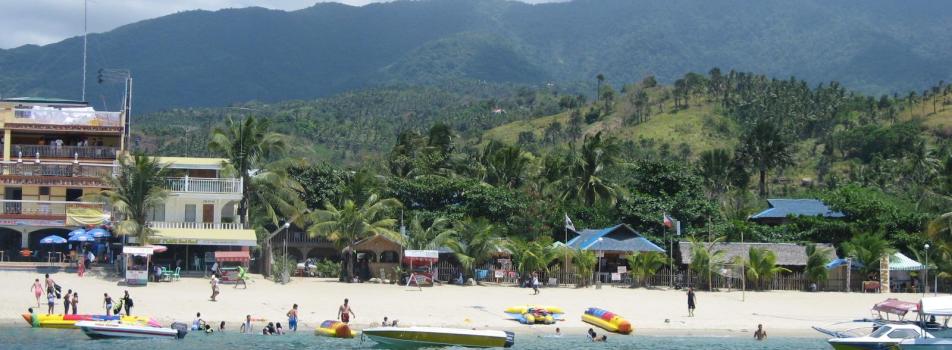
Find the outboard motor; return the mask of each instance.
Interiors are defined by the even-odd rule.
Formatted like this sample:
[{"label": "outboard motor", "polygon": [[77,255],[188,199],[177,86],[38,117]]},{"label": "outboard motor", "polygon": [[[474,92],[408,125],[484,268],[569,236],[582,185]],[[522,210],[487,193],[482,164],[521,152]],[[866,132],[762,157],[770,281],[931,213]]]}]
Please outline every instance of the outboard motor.
[{"label": "outboard motor", "polygon": [[504,344],[504,348],[509,348],[513,346],[515,341],[515,335],[514,333],[509,331],[505,331],[506,336],[506,340]]},{"label": "outboard motor", "polygon": [[177,338],[179,339],[183,339],[187,334],[189,330],[189,326],[187,324],[180,322],[173,322],[170,326],[170,328],[175,329],[177,332]]}]

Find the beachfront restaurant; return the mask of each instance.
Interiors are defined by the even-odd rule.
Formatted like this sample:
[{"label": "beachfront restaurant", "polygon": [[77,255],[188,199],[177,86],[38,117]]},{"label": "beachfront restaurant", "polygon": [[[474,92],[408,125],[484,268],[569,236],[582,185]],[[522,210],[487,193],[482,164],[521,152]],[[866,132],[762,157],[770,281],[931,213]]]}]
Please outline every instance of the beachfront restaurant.
[{"label": "beachfront restaurant", "polygon": [[[375,235],[359,241],[354,245],[354,249],[357,253],[354,267],[355,275],[362,281],[367,281],[373,278],[378,278],[382,280],[387,280],[394,276],[394,268],[400,265],[403,253],[403,246],[399,243],[380,235]],[[348,256],[345,251],[343,256]]]},{"label": "beachfront restaurant", "polygon": [[595,272],[596,280],[605,283],[621,282],[627,268],[627,262],[626,257],[631,254],[642,252],[655,252],[662,253],[666,251],[650,241],[626,224],[621,224],[610,227],[597,229],[585,229],[578,232],[568,231],[576,235],[565,244],[568,248],[586,250],[595,252],[598,259],[598,265]]},{"label": "beachfront restaurant", "polygon": [[[247,268],[250,261],[250,250],[258,245],[255,230],[245,229],[171,228],[154,228],[155,234],[149,237],[149,243],[168,247],[166,251],[155,254],[152,258],[153,264],[165,268],[170,271],[178,269],[182,274],[201,275],[207,275],[217,261],[222,268],[233,268],[239,264]],[[220,254],[220,252],[234,252],[226,254]]]},{"label": "beachfront restaurant", "polygon": [[[864,265],[854,259],[834,259],[826,265],[827,269],[844,276],[848,267],[852,273],[853,289],[858,288],[855,284],[858,279],[862,284],[858,287],[863,291],[909,293],[922,293],[925,285],[933,286],[934,281],[924,281],[928,267],[897,251],[888,257],[888,262],[885,257],[880,263],[879,273],[874,276],[859,276],[858,272]],[[929,278],[936,278],[931,273]]]}]

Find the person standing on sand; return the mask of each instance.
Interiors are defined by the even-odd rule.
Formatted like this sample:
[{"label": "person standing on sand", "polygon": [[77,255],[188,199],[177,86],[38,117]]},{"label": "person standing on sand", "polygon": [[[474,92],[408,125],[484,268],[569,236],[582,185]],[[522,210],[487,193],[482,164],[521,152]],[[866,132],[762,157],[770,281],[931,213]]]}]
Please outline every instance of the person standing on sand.
[{"label": "person standing on sand", "polygon": [[219,293],[219,281],[216,275],[212,274],[211,278],[210,283],[212,290],[211,298],[210,296],[211,301],[217,301],[216,298]]},{"label": "person standing on sand", "polygon": [[71,301],[72,307],[72,314],[75,315],[77,314],[78,304],[79,301],[78,296],[78,292],[74,293],[73,292],[72,303]]},{"label": "person standing on sand", "polygon": [[298,309],[298,305],[294,303],[292,309],[287,312],[288,322],[288,330],[291,331],[296,332],[297,328]]},{"label": "person standing on sand", "polygon": [[73,292],[70,288],[63,299],[64,306],[64,310],[63,314],[69,314],[72,301],[72,296]]},{"label": "person standing on sand", "polygon": [[133,300],[130,295],[128,291],[126,290],[122,299],[122,305],[125,311],[127,317],[131,315],[130,310],[131,307],[133,307]]},{"label": "person standing on sand", "polygon": [[694,311],[696,307],[696,297],[693,288],[689,288],[687,293],[689,317],[694,317]]},{"label": "person standing on sand", "polygon": [[758,324],[758,327],[754,334],[754,338],[759,341],[763,340],[767,337],[767,333],[766,332],[763,328],[762,324]]},{"label": "person standing on sand", "polygon": [[55,299],[55,295],[51,293],[49,293],[48,295],[47,293],[48,307],[48,314],[53,314],[54,310]]},{"label": "person standing on sand", "polygon": [[55,288],[56,284],[54,280],[50,278],[50,274],[45,274],[45,286],[48,294],[49,294],[55,293]]},{"label": "person standing on sand", "polygon": [[344,298],[344,304],[339,307],[338,318],[345,324],[349,323],[351,317],[356,318],[355,314],[349,305],[349,300]]},{"label": "person standing on sand", "polygon": [[537,272],[532,272],[531,282],[534,293],[534,295],[538,295],[540,291],[539,290],[540,285],[539,280],[539,278]]},{"label": "person standing on sand", "polygon": [[113,302],[112,298],[107,294],[109,293],[104,293],[104,304],[103,304],[105,308],[107,316],[111,315],[113,307]]},{"label": "person standing on sand", "polygon": [[40,300],[40,299],[42,295],[43,288],[41,283],[40,283],[38,278],[36,278],[34,283],[31,287],[31,290],[34,294],[37,302],[37,308],[41,307]]}]

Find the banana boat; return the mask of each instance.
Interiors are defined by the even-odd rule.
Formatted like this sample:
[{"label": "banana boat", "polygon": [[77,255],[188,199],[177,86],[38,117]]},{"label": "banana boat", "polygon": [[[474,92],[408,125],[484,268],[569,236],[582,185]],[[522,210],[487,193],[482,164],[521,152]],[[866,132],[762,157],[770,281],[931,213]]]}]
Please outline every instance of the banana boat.
[{"label": "banana boat", "polygon": [[[161,327],[161,325],[148,317],[137,316],[99,315],[47,314],[36,314],[38,327],[43,328],[54,328],[67,329],[76,328],[76,322],[83,321],[119,321],[124,324],[135,325],[143,325],[155,327]],[[22,316],[25,321],[32,326],[34,324],[33,317],[30,313],[23,313]]]},{"label": "banana boat", "polygon": [[582,321],[599,327],[611,332],[623,334],[630,334],[633,330],[630,322],[618,315],[608,311],[597,308],[589,308],[582,314]]},{"label": "banana boat", "polygon": [[334,320],[326,320],[319,325],[315,330],[315,335],[340,338],[353,338],[356,336],[356,332],[350,328],[346,323]]},{"label": "banana boat", "polygon": [[514,306],[506,309],[504,312],[512,318],[524,324],[552,324],[564,318],[564,312],[562,308],[551,306],[535,306],[524,305],[520,306]]}]

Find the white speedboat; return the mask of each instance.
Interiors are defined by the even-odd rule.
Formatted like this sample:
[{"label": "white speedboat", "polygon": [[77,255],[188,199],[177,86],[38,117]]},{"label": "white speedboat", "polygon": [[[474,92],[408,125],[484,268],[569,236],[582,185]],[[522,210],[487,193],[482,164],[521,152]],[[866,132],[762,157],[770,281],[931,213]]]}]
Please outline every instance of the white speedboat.
[{"label": "white speedboat", "polygon": [[169,328],[124,324],[117,322],[87,321],[79,321],[74,325],[79,328],[88,336],[95,339],[106,338],[166,338],[170,339],[183,338],[188,333],[183,327]]},{"label": "white speedboat", "polygon": [[898,324],[885,324],[880,326],[874,331],[868,335],[860,336],[840,337],[829,339],[828,342],[835,350],[879,350],[896,349],[904,340],[931,339],[934,337],[917,325],[906,323]]},{"label": "white speedboat", "polygon": [[492,330],[476,330],[449,328],[427,327],[379,327],[363,330],[361,334],[378,343],[385,345],[405,347],[459,346],[464,347],[487,348],[499,347],[510,348],[514,343],[514,336],[512,332]]},{"label": "white speedboat", "polygon": [[920,338],[916,339],[906,339],[899,343],[898,348],[901,350],[952,350],[952,339],[944,338]]}]

